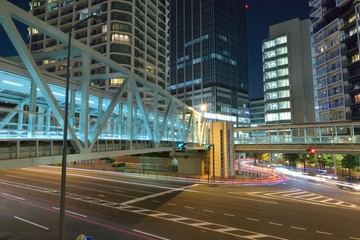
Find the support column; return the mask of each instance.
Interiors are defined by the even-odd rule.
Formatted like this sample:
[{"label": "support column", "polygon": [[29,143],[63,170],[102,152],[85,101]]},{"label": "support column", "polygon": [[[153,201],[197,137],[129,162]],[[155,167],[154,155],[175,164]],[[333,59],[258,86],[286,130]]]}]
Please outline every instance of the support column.
[{"label": "support column", "polygon": [[33,81],[31,81],[30,98],[29,110],[28,129],[28,137],[31,138],[35,137],[35,133],[36,125],[35,127],[36,121],[36,99],[37,95],[36,88],[37,88],[35,82]]}]

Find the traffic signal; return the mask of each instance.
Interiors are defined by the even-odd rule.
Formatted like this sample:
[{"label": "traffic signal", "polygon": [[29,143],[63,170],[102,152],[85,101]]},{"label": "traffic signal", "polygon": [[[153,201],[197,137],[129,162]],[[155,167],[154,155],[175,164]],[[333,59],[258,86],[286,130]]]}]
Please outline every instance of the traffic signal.
[{"label": "traffic signal", "polygon": [[210,150],[213,145],[214,144],[206,144],[205,146],[206,150]]},{"label": "traffic signal", "polygon": [[182,142],[179,142],[177,145],[178,148],[182,150],[185,150],[186,148],[186,143]]},{"label": "traffic signal", "polygon": [[315,154],[316,153],[316,149],[314,147],[310,147],[306,150],[309,152],[311,153],[309,154]]},{"label": "traffic signal", "polygon": [[316,153],[316,149],[314,148],[310,148],[310,152],[311,154],[315,154]]}]

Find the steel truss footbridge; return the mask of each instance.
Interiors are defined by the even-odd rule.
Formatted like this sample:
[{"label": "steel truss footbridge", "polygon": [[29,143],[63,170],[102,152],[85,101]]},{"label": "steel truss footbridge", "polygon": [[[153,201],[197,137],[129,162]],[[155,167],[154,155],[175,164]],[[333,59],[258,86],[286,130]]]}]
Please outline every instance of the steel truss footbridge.
[{"label": "steel truss footbridge", "polygon": [[346,122],[327,122],[303,124],[287,125],[265,126],[253,127],[235,128],[235,133],[236,137],[234,142],[235,144],[234,148],[236,152],[257,152],[280,153],[309,153],[309,149],[314,148],[316,149],[316,153],[343,154],[360,154],[360,122],[348,121]]},{"label": "steel truss footbridge", "polygon": [[[144,79],[94,50],[78,41],[73,39],[71,43],[71,58],[81,57],[81,63],[77,67],[81,69],[82,75],[70,79],[70,87],[68,129],[68,161],[72,161],[141,153],[169,151],[179,142],[186,142],[191,146],[201,146],[206,143],[206,122],[202,115],[179,100],[171,96],[167,91]],[[64,128],[64,109],[66,79],[48,72],[42,71],[37,64],[38,60],[49,58],[66,59],[67,50],[69,43],[67,34],[51,26],[5,0],[0,0],[0,23],[19,55],[20,64],[0,57],[0,165],[2,169],[28,166],[61,162],[63,132]],[[35,30],[61,44],[47,51],[33,56],[29,51],[19,32],[18,25],[14,21],[25,25],[31,30]],[[125,80],[112,92],[106,92],[90,85],[90,81],[94,79],[105,81],[112,78],[120,78]],[[90,65],[95,64],[106,66],[111,69],[111,73],[92,75]]]}]

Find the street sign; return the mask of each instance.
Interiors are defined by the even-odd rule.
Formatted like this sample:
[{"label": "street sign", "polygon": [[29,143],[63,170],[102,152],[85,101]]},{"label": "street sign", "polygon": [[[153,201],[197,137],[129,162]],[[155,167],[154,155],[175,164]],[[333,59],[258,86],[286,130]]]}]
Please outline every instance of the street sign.
[{"label": "street sign", "polygon": [[93,237],[89,236],[84,236],[86,235],[82,234],[80,235],[75,239],[78,240],[93,240]]}]

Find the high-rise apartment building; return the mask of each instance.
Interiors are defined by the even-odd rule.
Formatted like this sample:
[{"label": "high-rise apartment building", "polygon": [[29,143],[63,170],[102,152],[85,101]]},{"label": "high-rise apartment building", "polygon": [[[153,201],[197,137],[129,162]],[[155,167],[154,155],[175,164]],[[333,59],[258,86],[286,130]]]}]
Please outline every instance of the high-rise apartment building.
[{"label": "high-rise apartment building", "polygon": [[311,60],[310,21],[306,20],[294,19],[270,26],[269,37],[263,41],[263,73],[264,91],[265,113],[265,120],[266,124],[287,124],[310,123],[315,121],[312,69]]},{"label": "high-rise apartment building", "polygon": [[[71,34],[74,38],[91,47],[139,75],[143,78],[165,89],[167,88],[168,24],[168,0],[135,0],[131,1],[125,0],[32,0],[30,12],[34,15],[64,32],[68,32],[73,25],[92,14],[101,16],[101,23],[92,19],[76,27]],[[61,55],[43,55],[42,53],[49,52],[63,48],[61,43],[32,28],[29,32],[29,47],[32,53],[38,53],[38,63],[45,70],[66,76],[66,58]],[[97,62],[92,62],[91,67],[92,80],[91,84],[107,91],[118,87],[124,79],[120,78],[96,79],[96,74],[112,73],[110,69]],[[71,64],[72,76],[81,76],[81,62],[74,59]]]},{"label": "high-rise apartment building", "polygon": [[312,37],[313,53],[314,79],[316,88],[315,95],[315,99],[318,121],[333,121],[356,120],[360,120],[360,76],[359,39],[359,1],[355,0],[310,0],[309,4],[312,8],[310,12],[310,16],[312,20]]},{"label": "high-rise apartment building", "polygon": [[248,109],[249,99],[248,60],[247,31],[247,6],[243,0],[170,0],[170,7],[170,71],[170,92],[182,101],[200,111],[202,106],[206,106],[205,117],[213,120],[230,121],[237,125],[249,125],[249,113]]}]

